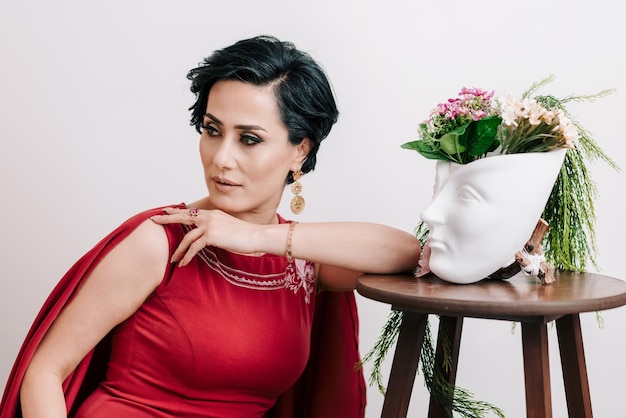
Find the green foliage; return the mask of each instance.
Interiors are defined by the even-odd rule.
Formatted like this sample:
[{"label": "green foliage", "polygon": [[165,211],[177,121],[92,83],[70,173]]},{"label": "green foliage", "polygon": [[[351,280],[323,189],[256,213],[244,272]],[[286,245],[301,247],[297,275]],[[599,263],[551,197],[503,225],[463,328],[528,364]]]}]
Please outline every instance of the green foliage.
[{"label": "green foliage", "polygon": [[[453,412],[464,418],[484,418],[490,413],[494,414],[501,418],[504,418],[504,412],[499,408],[487,402],[476,400],[470,391],[447,382],[436,365],[434,340],[430,328],[429,321],[426,327],[424,342],[420,354],[420,361],[425,384],[432,396],[442,405],[450,405],[450,417]],[[384,396],[386,392],[381,371],[381,366],[389,349],[396,342],[402,318],[402,311],[392,311],[389,315],[383,329],[373,348],[363,357],[362,364],[373,360],[373,367],[369,380],[369,385],[376,385]],[[449,370],[450,364],[450,345],[449,341],[444,341],[444,362],[442,366],[445,370]]]},{"label": "green foliage", "polygon": [[[550,226],[543,243],[546,260],[553,268],[584,272],[590,262],[595,269],[599,269],[597,262],[597,250],[595,228],[596,219],[594,202],[598,195],[597,187],[590,174],[589,164],[601,160],[617,171],[621,171],[617,164],[604,153],[593,138],[590,132],[581,126],[579,122],[573,121],[580,135],[576,147],[568,150],[554,187],[546,204],[542,217]],[[571,96],[561,99],[550,96],[538,96],[537,99],[547,107],[560,109],[570,118],[565,104],[570,101],[591,102],[611,94],[615,90],[604,90],[595,95]],[[548,78],[541,83],[538,83],[536,89],[553,78]]]},{"label": "green foliage", "polygon": [[499,116],[488,116],[479,120],[473,121],[463,124],[444,134],[439,138],[431,136],[427,132],[425,123],[420,126],[420,131],[422,139],[405,143],[401,146],[402,148],[416,151],[426,158],[437,160],[448,160],[460,163],[467,163],[483,156],[488,152],[494,151],[498,147],[500,143],[497,137],[501,119]]},{"label": "green foliage", "polygon": [[564,162],[543,213],[542,217],[550,226],[543,245],[546,258],[551,267],[584,272],[589,261],[597,268],[596,259],[594,199],[597,193],[595,183],[589,179],[589,174],[586,166],[582,161],[582,154],[577,148],[567,151]]},{"label": "green foliage", "polygon": [[376,385],[381,393],[385,395],[386,391],[382,376],[381,367],[390,347],[396,343],[402,319],[402,313],[398,311],[392,311],[388,317],[382,331],[373,348],[362,357],[361,364],[364,364],[373,361],[373,365],[369,380],[369,386]]}]

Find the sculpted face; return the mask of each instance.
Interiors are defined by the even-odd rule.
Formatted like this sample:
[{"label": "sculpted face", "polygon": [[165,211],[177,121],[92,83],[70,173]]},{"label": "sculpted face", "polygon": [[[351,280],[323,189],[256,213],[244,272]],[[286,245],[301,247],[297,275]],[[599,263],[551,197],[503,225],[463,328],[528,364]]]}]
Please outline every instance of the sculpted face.
[{"label": "sculpted face", "polygon": [[442,279],[456,283],[471,283],[481,280],[500,268],[513,262],[515,253],[520,250],[530,237],[535,226],[542,213],[561,166],[566,150],[561,149],[545,153],[508,154],[484,158],[465,165],[460,165],[442,161],[437,162],[433,200],[422,214],[422,219],[429,227],[428,241],[431,251],[429,266],[431,271]]}]

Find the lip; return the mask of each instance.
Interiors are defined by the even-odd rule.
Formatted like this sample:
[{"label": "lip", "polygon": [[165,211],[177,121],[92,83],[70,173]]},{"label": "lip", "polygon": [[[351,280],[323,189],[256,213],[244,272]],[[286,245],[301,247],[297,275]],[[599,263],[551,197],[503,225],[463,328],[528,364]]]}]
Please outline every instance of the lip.
[{"label": "lip", "polygon": [[238,189],[238,188],[242,186],[227,178],[218,176],[212,176],[211,179],[217,191],[222,192],[229,193],[227,192],[232,192]]},{"label": "lip", "polygon": [[448,247],[441,241],[436,239],[432,239],[432,237],[429,237],[428,241],[428,245],[431,249],[440,250],[444,250]]}]

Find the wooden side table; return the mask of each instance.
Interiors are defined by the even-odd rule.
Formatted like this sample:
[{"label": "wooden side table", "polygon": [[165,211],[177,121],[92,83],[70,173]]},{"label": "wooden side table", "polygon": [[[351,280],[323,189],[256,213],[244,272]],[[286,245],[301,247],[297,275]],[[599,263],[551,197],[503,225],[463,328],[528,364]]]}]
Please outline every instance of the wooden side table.
[{"label": "wooden side table", "polygon": [[[555,320],[569,417],[592,417],[592,412],[579,313],[601,311],[626,305],[626,282],[604,275],[563,271],[554,273],[557,281],[550,285],[542,285],[534,278],[520,274],[508,280],[488,280],[466,285],[448,283],[431,275],[417,279],[410,275],[365,275],[357,282],[357,291],[364,297],[392,305],[392,309],[404,312],[397,342],[381,417],[386,418],[406,417],[429,313],[440,315],[440,321],[436,357],[442,357],[441,341],[444,334],[452,346],[452,364],[447,372],[441,371],[450,383],[455,383],[463,321],[465,317],[515,321],[521,323],[526,397],[526,410],[528,418],[547,418],[552,416],[548,347],[547,323]],[[438,405],[431,396],[428,417],[447,417],[446,406]]]}]

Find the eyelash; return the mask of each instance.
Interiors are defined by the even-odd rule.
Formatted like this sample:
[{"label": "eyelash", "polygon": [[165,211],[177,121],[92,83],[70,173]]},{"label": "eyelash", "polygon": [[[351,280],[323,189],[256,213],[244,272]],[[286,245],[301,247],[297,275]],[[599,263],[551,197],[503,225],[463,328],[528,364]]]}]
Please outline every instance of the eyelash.
[{"label": "eyelash", "polygon": [[207,132],[207,133],[209,136],[213,136],[217,133],[219,133],[219,132],[216,128],[212,126],[207,124],[204,124],[201,126],[202,130],[202,131]]},{"label": "eyelash", "polygon": [[241,135],[241,139],[244,144],[249,145],[254,145],[258,144],[263,141],[258,137],[252,135],[244,134],[245,135]]},{"label": "eyelash", "polygon": [[[250,146],[258,144],[262,142],[262,139],[256,136],[247,134],[242,134],[240,138],[243,143]],[[212,125],[208,124],[203,124],[201,127],[203,131],[207,133],[209,137],[214,137],[219,135],[220,131]]]}]

